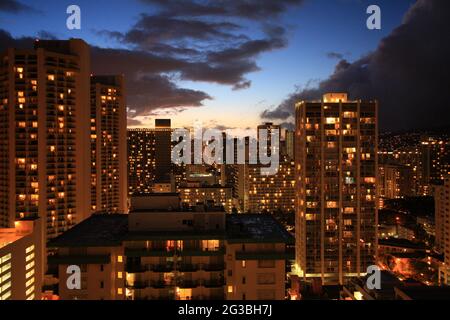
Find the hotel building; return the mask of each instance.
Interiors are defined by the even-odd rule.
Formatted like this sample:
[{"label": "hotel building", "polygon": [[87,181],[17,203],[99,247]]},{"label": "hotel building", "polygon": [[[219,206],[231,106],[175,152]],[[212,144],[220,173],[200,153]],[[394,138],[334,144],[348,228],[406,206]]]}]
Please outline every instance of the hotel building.
[{"label": "hotel building", "polygon": [[40,219],[23,219],[15,222],[15,227],[11,228],[0,228],[0,300],[40,300],[43,275],[43,256],[42,227]]},{"label": "hotel building", "polygon": [[[50,243],[57,253],[50,262],[59,265],[59,290],[61,299],[122,299],[145,300],[157,299],[194,300],[281,300],[285,298],[286,259],[291,258],[286,250],[286,244],[293,244],[293,237],[269,215],[228,215],[220,208],[202,205],[191,208],[180,209],[178,194],[155,194],[133,197],[130,215],[94,215]],[[72,264],[80,265],[82,272],[82,288],[78,290],[68,290],[65,285],[67,279],[66,268]]]},{"label": "hotel building", "polygon": [[49,239],[62,233],[88,216],[91,212],[90,175],[90,142],[89,138],[90,110],[90,59],[88,46],[83,40],[73,39],[66,41],[36,41],[34,50],[9,49],[0,55],[0,226],[13,227],[15,219],[41,217],[44,227],[44,233]]},{"label": "hotel building", "polygon": [[349,101],[346,94],[326,94],[320,102],[299,102],[296,106],[296,190],[297,199],[296,222],[296,272],[305,279],[312,278],[322,279],[322,283],[344,283],[345,278],[363,275],[366,271],[368,266],[374,264],[377,244],[377,143],[378,139],[377,110],[377,102]]},{"label": "hotel building", "polygon": [[108,212],[112,213],[123,212],[127,212],[127,170],[126,109],[125,102],[124,81],[122,76],[96,76],[91,78],[91,195],[91,208],[92,212]]}]

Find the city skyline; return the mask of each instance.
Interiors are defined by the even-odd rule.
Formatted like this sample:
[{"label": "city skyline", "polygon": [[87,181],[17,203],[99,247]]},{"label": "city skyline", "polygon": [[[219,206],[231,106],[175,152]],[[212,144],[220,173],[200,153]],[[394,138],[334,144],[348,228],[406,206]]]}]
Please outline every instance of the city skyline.
[{"label": "city skyline", "polygon": [[450,2],[441,0],[417,0],[379,1],[375,6],[364,0],[135,0],[109,4],[104,0],[69,4],[58,1],[0,0],[0,300],[181,300],[187,302],[179,315],[193,308],[191,300],[201,300],[210,315],[214,301],[241,300],[242,315],[256,315],[264,305],[248,304],[246,300],[269,301],[266,311],[273,312],[271,301],[308,300],[450,300],[450,110],[447,106],[449,44],[443,42],[438,31],[447,24]]}]

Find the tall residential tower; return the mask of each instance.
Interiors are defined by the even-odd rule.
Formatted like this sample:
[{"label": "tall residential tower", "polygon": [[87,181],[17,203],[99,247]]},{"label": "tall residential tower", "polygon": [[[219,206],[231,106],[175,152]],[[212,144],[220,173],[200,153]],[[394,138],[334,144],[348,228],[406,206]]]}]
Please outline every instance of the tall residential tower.
[{"label": "tall residential tower", "polygon": [[326,94],[320,102],[299,102],[296,106],[296,131],[295,144],[297,209],[296,213],[296,264],[299,275],[305,278],[320,278],[323,283],[343,283],[346,277],[358,276],[367,272],[367,266],[374,264],[376,252],[377,216],[377,102],[349,101],[346,94]]},{"label": "tall residential tower", "polygon": [[116,213],[120,212],[122,213],[127,212],[127,140],[125,95],[124,88],[124,80],[122,76],[96,76],[91,78],[91,153],[92,163],[91,174],[91,208],[93,212],[97,211]]},{"label": "tall residential tower", "polygon": [[66,41],[35,41],[35,49],[27,50],[9,49],[0,56],[0,227],[12,227],[16,219],[25,219],[40,216],[43,222],[44,233],[49,238],[59,235],[90,214],[90,142],[89,138],[90,108],[89,100],[90,90],[90,58],[88,45],[82,40],[73,39]]}]

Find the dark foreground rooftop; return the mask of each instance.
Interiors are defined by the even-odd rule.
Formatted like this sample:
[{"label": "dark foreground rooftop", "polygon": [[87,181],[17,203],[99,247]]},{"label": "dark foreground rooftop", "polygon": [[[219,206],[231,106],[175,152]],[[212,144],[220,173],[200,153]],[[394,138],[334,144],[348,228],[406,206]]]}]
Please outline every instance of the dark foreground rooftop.
[{"label": "dark foreground rooftop", "polygon": [[166,240],[178,240],[190,238],[208,239],[211,238],[226,239],[231,243],[285,243],[290,244],[294,243],[294,239],[292,235],[285,230],[272,216],[260,214],[226,214],[226,232],[212,231],[208,233],[193,234],[189,231],[169,232],[153,231],[134,233],[128,231],[128,215],[124,214],[95,214],[90,217],[58,237],[50,241],[48,247],[83,247],[120,246],[124,240],[148,240],[153,239]]},{"label": "dark foreground rooftop", "polygon": [[227,215],[227,237],[229,242],[270,242],[287,243],[289,244],[294,243],[294,237],[279,223],[270,215],[262,214],[233,214],[231,215]]},{"label": "dark foreground rooftop", "polygon": [[450,287],[428,286],[406,286],[402,287],[396,288],[397,295],[398,295],[405,299],[418,300],[450,300]]},{"label": "dark foreground rooftop", "polygon": [[128,231],[128,215],[124,214],[95,214],[78,224],[58,237],[50,241],[48,245],[50,247],[91,247],[114,246],[120,246]]}]

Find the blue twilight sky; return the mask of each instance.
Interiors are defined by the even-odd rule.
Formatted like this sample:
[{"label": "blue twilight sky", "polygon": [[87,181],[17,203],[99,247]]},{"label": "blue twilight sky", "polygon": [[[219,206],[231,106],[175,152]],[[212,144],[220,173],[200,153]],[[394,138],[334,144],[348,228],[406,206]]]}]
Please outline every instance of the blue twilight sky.
[{"label": "blue twilight sky", "polygon": [[[313,86],[333,73],[335,67],[340,59],[328,57],[328,53],[333,52],[341,54],[343,58],[351,62],[376,49],[381,39],[386,36],[395,28],[400,25],[406,12],[415,1],[411,0],[387,0],[383,1],[349,0],[305,0],[302,4],[289,6],[277,17],[275,22],[286,30],[285,38],[287,43],[281,48],[264,51],[252,58],[260,70],[244,74],[245,79],[251,81],[251,87],[234,91],[232,85],[180,77],[165,73],[176,86],[206,93],[213,99],[203,100],[203,106],[196,107],[158,108],[153,107],[151,112],[146,111],[135,118],[141,122],[140,126],[152,126],[153,118],[159,114],[171,116],[175,125],[192,125],[193,120],[199,120],[208,125],[245,128],[255,126],[262,121],[259,114],[266,109],[275,108],[293,92],[308,85]],[[49,32],[58,39],[81,38],[92,45],[105,48],[136,49],[135,45],[103,34],[98,31],[116,31],[126,34],[139,20],[142,13],[153,15],[161,11],[159,6],[141,0],[115,1],[107,0],[62,0],[19,0],[22,5],[32,7],[25,10],[0,10],[0,28],[8,32],[15,38],[26,36],[37,37],[40,31]],[[265,23],[272,23],[270,16],[267,21],[243,19],[229,16],[223,21],[240,21],[242,28],[239,32],[255,40],[265,37],[260,26]],[[366,8],[372,4],[378,4],[382,10],[382,31],[371,31],[366,28]],[[82,27],[81,31],[69,31],[66,27],[66,8],[72,4],[77,4],[81,7]],[[214,23],[215,16],[206,20]],[[188,39],[191,46],[196,40]]]}]

